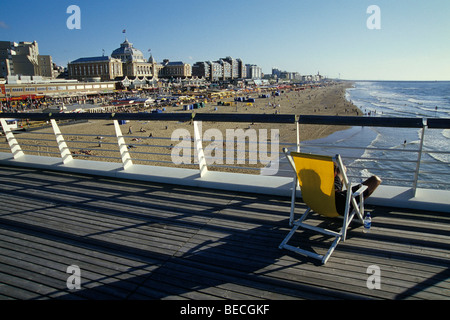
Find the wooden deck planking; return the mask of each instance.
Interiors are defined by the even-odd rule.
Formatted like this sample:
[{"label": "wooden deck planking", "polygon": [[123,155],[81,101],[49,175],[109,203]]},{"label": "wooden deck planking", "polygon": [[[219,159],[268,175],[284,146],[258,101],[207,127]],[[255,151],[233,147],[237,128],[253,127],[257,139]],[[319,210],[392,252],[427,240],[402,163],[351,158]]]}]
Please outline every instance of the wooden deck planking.
[{"label": "wooden deck planking", "polygon": [[[0,169],[0,199],[2,206],[0,217],[0,297],[19,299],[77,298],[100,299],[339,299],[345,298],[406,299],[446,299],[450,298],[449,247],[449,216],[437,213],[374,207],[368,208],[374,217],[372,233],[363,234],[358,226],[349,232],[348,241],[340,243],[327,265],[321,266],[313,260],[277,249],[288,230],[287,221],[290,203],[289,199],[155,184],[40,171],[32,169],[4,168]],[[82,290],[68,290],[66,286],[66,267],[72,264],[79,265],[82,271]],[[366,289],[367,267],[374,264],[382,269],[382,290]],[[299,231],[293,241],[300,240],[320,251],[325,249],[322,237]],[[297,212],[301,213],[303,204],[299,203]],[[321,224],[322,220],[311,219],[313,223]]]}]

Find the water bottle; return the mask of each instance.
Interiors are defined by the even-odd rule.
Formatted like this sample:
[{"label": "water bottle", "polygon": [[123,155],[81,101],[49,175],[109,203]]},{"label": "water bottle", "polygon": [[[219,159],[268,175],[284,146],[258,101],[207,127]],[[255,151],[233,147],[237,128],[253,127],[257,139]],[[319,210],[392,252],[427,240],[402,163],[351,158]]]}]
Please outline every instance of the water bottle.
[{"label": "water bottle", "polygon": [[368,233],[370,231],[371,225],[371,217],[370,213],[366,213],[366,215],[364,219],[364,228],[363,232],[366,233]]}]

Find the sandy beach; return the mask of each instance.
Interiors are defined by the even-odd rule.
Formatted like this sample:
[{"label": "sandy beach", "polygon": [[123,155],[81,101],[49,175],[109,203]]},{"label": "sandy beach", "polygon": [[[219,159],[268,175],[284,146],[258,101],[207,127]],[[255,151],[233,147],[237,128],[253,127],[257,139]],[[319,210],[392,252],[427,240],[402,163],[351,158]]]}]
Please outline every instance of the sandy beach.
[{"label": "sandy beach", "polygon": [[[246,97],[255,98],[255,102],[250,105],[242,102],[234,102],[234,97],[219,99],[209,103],[204,108],[194,109],[195,113],[263,114],[284,114],[307,115],[328,115],[351,116],[362,115],[358,108],[345,99],[345,89],[350,87],[352,83],[343,83],[337,85],[307,89],[300,91],[285,91],[279,96],[273,95],[269,98],[258,98],[262,93],[249,93]],[[225,136],[225,130],[231,128],[280,129],[280,142],[296,143],[295,125],[245,123],[233,124],[222,122],[213,123],[202,123],[203,130],[214,128],[219,129]],[[191,131],[192,125],[172,122],[166,123],[155,123],[135,121],[130,121],[122,130],[125,135],[131,125],[133,135],[144,136],[149,132],[155,137],[167,137],[167,133],[180,128],[185,128]],[[347,129],[348,127],[334,126],[300,125],[300,137],[302,141],[323,138],[339,130]],[[191,111],[184,111],[182,106],[166,108],[166,112],[182,113]],[[83,132],[92,133],[93,128],[88,125],[79,127]],[[231,106],[223,105],[218,105],[218,101],[225,102],[230,102]],[[146,131],[144,133],[140,132],[140,128]]]},{"label": "sandy beach", "polygon": [[[197,113],[266,114],[329,115],[350,116],[361,115],[359,109],[345,99],[345,91],[352,83],[341,83],[333,85],[313,88],[297,91],[287,89],[278,96],[272,95],[268,98],[260,98],[261,92],[246,93],[246,97],[255,98],[255,102],[250,105],[243,102],[236,103],[233,97],[208,102],[205,107],[193,110]],[[120,126],[133,159],[133,163],[156,165],[171,165],[171,149],[179,143],[170,140],[173,133],[176,129],[187,129],[193,138],[193,123],[166,122],[156,121],[130,121]],[[89,122],[66,126],[60,126],[61,131],[64,136],[73,155],[82,159],[116,161],[120,161],[119,157],[117,141],[112,121],[91,121]],[[295,124],[236,123],[216,122],[202,123],[202,131],[212,128],[220,130],[225,138],[227,129],[257,129],[267,129],[270,135],[271,129],[279,129],[280,149],[287,143],[296,143],[296,137]],[[26,153],[44,155],[57,156],[58,150],[51,127],[37,131],[21,133],[16,135],[19,142]],[[312,140],[325,137],[338,130],[344,130],[348,127],[336,126],[326,126],[300,125],[300,140]],[[166,113],[191,112],[185,111],[183,105],[166,107]],[[44,139],[39,142],[40,147],[25,146],[25,144],[37,144],[39,139]],[[3,139],[0,148],[9,148]],[[219,105],[219,102],[231,102],[231,105]],[[157,164],[153,161],[162,161]]]}]

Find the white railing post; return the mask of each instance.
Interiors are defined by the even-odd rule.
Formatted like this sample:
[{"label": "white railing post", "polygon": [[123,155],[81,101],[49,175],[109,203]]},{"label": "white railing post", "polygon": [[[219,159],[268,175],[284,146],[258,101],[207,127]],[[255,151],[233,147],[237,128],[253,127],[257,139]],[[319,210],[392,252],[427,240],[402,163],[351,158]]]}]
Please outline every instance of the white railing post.
[{"label": "white railing post", "polygon": [[201,121],[193,121],[194,129],[194,139],[195,149],[197,153],[199,166],[200,174],[201,177],[205,175],[208,172],[206,160],[202,144],[202,129]]},{"label": "white railing post", "polygon": [[413,193],[415,197],[416,193],[418,182],[420,167],[421,159],[423,150],[424,138],[426,123],[424,123],[422,128],[421,130],[420,145],[419,143],[418,157],[416,165],[416,168],[414,176],[413,187]]},{"label": "white railing post", "polygon": [[55,120],[56,119],[50,119],[56,139],[63,163],[66,164],[72,161],[73,159],[72,155],[68,147],[60,130]]},{"label": "white railing post", "polygon": [[126,169],[131,166],[133,165],[131,157],[129,153],[127,145],[123,136],[122,133],[120,126],[117,120],[113,120],[118,143],[122,161],[123,165],[123,168]]},{"label": "white railing post", "polygon": [[0,122],[1,124],[12,153],[15,160],[24,156],[24,152],[23,152],[14,135],[9,125],[7,124],[6,119],[2,118],[1,117]]}]

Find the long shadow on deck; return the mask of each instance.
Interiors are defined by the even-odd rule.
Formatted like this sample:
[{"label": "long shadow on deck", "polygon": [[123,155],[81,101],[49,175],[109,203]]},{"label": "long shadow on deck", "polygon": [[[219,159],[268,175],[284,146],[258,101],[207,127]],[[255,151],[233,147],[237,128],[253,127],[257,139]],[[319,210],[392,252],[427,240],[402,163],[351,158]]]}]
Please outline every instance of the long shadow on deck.
[{"label": "long shadow on deck", "polygon": [[[48,254],[49,268],[55,269],[72,264],[78,253],[82,279],[81,290],[68,290],[65,281],[69,275],[61,270],[61,286],[36,294],[36,299],[54,298],[65,299],[162,299],[167,298],[184,299],[255,299],[259,298],[278,299],[361,299],[369,297],[356,286],[327,284],[321,277],[321,273],[327,274],[330,270],[322,267],[314,260],[279,250],[278,246],[288,230],[289,199],[152,184],[36,171],[28,169],[14,169],[16,174],[8,172],[0,184],[0,194],[12,200],[40,204],[41,216],[37,217],[33,208],[16,209],[0,215],[0,228],[8,233],[21,234],[39,243],[39,251],[46,245],[64,250],[72,250],[71,254],[60,256],[50,250]],[[383,249],[358,247],[346,245],[336,249],[351,254],[362,254],[382,258],[387,255]],[[444,271],[426,284],[416,284],[395,298],[407,298],[449,275]],[[407,261],[422,259],[421,255],[398,253],[391,258]],[[397,241],[396,235],[370,235],[380,241]],[[446,259],[432,258],[426,263],[437,266],[448,266]],[[308,245],[318,240],[306,232],[298,237]],[[38,282],[45,283],[45,272],[34,279]],[[428,246],[437,245],[424,240],[413,240]],[[316,273],[316,278],[304,277]],[[128,266],[124,265],[128,261],[133,262]],[[35,253],[42,257],[43,253]]]}]

